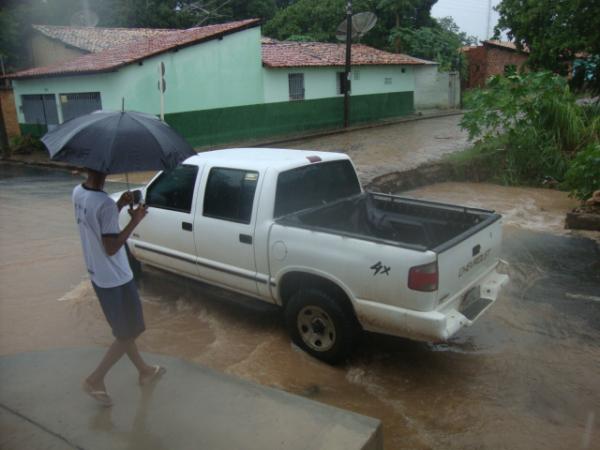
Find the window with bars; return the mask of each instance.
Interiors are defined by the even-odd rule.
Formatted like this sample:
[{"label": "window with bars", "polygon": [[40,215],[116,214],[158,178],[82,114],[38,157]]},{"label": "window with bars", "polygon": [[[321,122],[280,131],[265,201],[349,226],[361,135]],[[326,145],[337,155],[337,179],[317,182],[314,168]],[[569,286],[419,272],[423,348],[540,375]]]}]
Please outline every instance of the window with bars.
[{"label": "window with bars", "polygon": [[53,125],[58,125],[58,117],[56,103],[54,94],[45,94],[43,95],[21,95],[21,106],[25,119],[25,123],[30,124]]},{"label": "window with bars", "polygon": [[90,113],[97,110],[102,109],[100,93],[98,92],[89,92],[87,93],[70,93],[60,94],[60,100],[63,117],[63,121],[66,121],[76,117]]},{"label": "window with bars", "polygon": [[288,73],[289,91],[289,96],[290,100],[302,100],[305,98],[304,77],[304,73]]}]

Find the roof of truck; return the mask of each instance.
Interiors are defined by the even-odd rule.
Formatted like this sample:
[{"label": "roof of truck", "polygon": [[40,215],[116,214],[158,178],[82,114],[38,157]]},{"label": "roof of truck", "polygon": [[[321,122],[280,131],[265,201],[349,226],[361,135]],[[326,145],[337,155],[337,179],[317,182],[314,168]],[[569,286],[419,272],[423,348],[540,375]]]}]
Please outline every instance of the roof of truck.
[{"label": "roof of truck", "polygon": [[349,158],[346,154],[337,152],[328,152],[308,150],[278,149],[270,148],[235,148],[231,149],[216,150],[200,153],[187,159],[185,164],[200,164],[204,162],[209,162],[218,164],[222,162],[228,167],[244,166],[243,168],[256,170],[267,168],[274,168],[280,171],[288,170],[297,167],[317,162],[340,160]]}]

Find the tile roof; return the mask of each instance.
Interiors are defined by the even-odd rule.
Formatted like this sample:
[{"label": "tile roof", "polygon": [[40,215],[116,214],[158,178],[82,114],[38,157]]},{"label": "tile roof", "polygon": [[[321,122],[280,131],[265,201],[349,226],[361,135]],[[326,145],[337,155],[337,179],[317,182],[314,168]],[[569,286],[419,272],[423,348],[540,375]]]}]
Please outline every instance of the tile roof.
[{"label": "tile roof", "polygon": [[138,41],[167,34],[179,30],[167,29],[135,28],[108,28],[86,27],[56,26],[38,25],[32,25],[33,29],[46,36],[52,39],[58,40],[68,45],[88,52],[95,53],[111,48],[131,44]]},{"label": "tile roof", "polygon": [[490,45],[514,51],[529,53],[529,49],[525,48],[521,49],[523,50],[518,49],[515,43],[507,41],[493,40],[487,40],[482,42],[485,45]]},{"label": "tile roof", "polygon": [[113,71],[120,67],[140,61],[149,57],[163,53],[167,51],[214,39],[224,35],[259,25],[261,19],[249,19],[240,21],[181,30],[174,30],[167,33],[161,33],[142,39],[136,39],[130,43],[98,52],[84,55],[69,61],[43,67],[34,68],[6,75],[11,79],[74,75]]},{"label": "tile roof", "polygon": [[[263,66],[274,68],[301,67],[344,66],[345,62],[345,44],[310,42],[293,42],[286,41],[267,43],[263,42],[262,49]],[[352,44],[352,65],[397,65],[402,64],[413,65],[436,64],[430,61],[419,59],[403,54],[390,53],[360,44]]]}]

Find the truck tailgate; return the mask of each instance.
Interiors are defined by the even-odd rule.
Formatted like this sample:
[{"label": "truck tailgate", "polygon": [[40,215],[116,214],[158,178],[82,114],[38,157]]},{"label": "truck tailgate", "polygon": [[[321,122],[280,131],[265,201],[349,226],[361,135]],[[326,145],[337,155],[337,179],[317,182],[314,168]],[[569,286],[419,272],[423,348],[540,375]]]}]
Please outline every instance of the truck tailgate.
[{"label": "truck tailgate", "polygon": [[443,250],[438,253],[438,271],[439,275],[438,296],[438,305],[454,297],[462,290],[484,275],[499,262],[502,236],[502,220],[497,220],[466,238]]}]

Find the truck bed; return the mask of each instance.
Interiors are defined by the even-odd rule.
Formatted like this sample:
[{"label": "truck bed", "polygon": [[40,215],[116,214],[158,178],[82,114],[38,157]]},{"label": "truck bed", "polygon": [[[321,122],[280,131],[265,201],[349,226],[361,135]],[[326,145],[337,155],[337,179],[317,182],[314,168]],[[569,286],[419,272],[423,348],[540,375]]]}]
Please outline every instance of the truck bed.
[{"label": "truck bed", "polygon": [[421,250],[431,250],[439,253],[474,234],[483,228],[500,219],[501,216],[491,211],[375,193],[363,193],[358,195],[329,204],[291,214],[278,220],[279,224],[305,228],[363,239],[379,241]]}]

